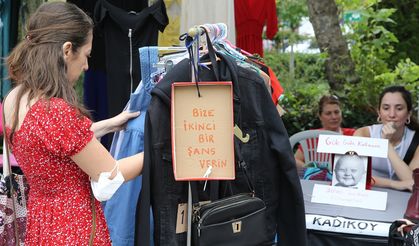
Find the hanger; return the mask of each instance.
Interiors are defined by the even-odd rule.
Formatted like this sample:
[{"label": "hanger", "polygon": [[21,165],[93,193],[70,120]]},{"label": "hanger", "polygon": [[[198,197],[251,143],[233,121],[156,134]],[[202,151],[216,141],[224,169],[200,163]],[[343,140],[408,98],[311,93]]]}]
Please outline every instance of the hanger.
[{"label": "hanger", "polygon": [[[189,29],[187,33],[188,36],[193,37],[198,37],[206,33],[205,32],[206,30],[210,38],[210,40],[214,40],[214,36],[215,38],[219,32],[216,31],[215,26],[214,24],[202,24],[204,25],[195,26]],[[204,54],[208,52],[208,48],[207,50],[204,42],[202,44],[200,48],[199,46],[200,54],[202,53]],[[198,64],[203,66],[207,66],[211,65],[211,62],[198,62]],[[216,62],[221,61],[221,60],[215,53]],[[196,39],[199,40],[199,38]]]},{"label": "hanger", "polygon": [[186,48],[185,47],[171,46],[166,46],[168,47],[162,46],[157,46],[157,49],[160,51],[186,51]]},{"label": "hanger", "polygon": [[250,139],[250,135],[248,134],[247,133],[244,137],[242,130],[237,126],[239,125],[235,124],[234,129],[234,135],[238,138],[244,143],[247,143]]},{"label": "hanger", "polygon": [[215,47],[216,47],[222,51],[226,52],[229,55],[238,60],[246,60],[246,56],[244,56],[244,55],[235,49],[237,48],[233,45],[231,43],[227,38],[228,28],[226,24],[224,23],[217,23],[215,24],[204,24],[203,26],[207,28],[212,35],[211,34],[212,41]]},{"label": "hanger", "polygon": [[172,59],[180,57],[187,54],[187,50],[186,47],[170,46],[158,46],[156,47],[159,52],[159,62],[155,64],[153,64],[154,67],[166,69],[168,65],[168,61]]}]

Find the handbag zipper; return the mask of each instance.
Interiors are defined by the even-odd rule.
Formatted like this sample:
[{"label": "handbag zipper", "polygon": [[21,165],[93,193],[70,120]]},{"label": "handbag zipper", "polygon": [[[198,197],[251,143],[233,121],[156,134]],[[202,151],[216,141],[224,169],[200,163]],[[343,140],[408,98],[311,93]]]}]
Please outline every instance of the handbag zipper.
[{"label": "handbag zipper", "polygon": [[[198,236],[199,238],[200,236],[201,226],[203,222],[208,215],[209,214],[213,212],[237,205],[240,205],[241,203],[245,203],[249,201],[247,200],[243,201],[240,201],[236,203],[229,203],[223,206],[217,207],[213,207],[203,212],[202,216],[199,216],[198,214],[199,221],[197,226]],[[221,201],[224,202],[230,199],[225,199],[227,200]],[[235,198],[237,198],[236,196]]]},{"label": "handbag zipper", "polygon": [[213,202],[202,205],[203,206],[198,205],[198,204],[193,206],[193,221],[199,221],[201,217],[201,211],[199,210],[205,210],[203,213],[208,210],[222,203],[228,202],[244,197],[254,197],[250,194],[248,195],[244,194],[240,194],[240,195],[228,197],[221,200],[217,200]]}]

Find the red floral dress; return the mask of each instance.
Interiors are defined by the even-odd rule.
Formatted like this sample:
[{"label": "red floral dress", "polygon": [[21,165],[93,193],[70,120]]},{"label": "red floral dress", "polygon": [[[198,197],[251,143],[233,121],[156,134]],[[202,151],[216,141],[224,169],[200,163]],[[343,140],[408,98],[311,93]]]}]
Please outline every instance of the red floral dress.
[{"label": "red floral dress", "polygon": [[[20,128],[15,132],[11,149],[27,179],[30,188],[29,195],[25,245],[88,245],[92,227],[92,207],[89,177],[69,158],[81,151],[92,138],[94,133],[90,131],[91,121],[87,118],[79,115],[75,109],[61,99],[53,98],[49,100],[39,100],[29,110]],[[102,209],[99,202],[95,200],[96,216],[96,229],[94,241],[94,245],[111,245],[109,234]],[[10,128],[7,133],[10,135]]]}]

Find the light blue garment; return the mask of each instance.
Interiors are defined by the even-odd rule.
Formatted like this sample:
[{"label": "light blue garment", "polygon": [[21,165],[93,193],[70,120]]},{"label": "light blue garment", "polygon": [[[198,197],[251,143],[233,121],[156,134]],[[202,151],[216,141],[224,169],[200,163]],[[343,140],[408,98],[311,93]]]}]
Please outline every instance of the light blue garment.
[{"label": "light blue garment", "polygon": [[[141,111],[140,116],[128,122],[126,130],[114,134],[114,137],[111,148],[111,153],[116,159],[120,159],[144,151],[144,127],[146,111],[151,99],[150,91],[154,88],[154,84],[151,79],[151,74],[158,70],[152,65],[158,63],[158,51],[156,47],[144,47],[139,49],[141,73],[142,80],[135,92],[131,94],[130,100],[126,108],[130,111]],[[135,227],[135,216],[137,201],[140,193],[142,178],[140,176],[123,184],[113,196],[111,199],[106,202],[104,209],[105,216],[108,226],[113,246],[129,246],[134,245]]]}]

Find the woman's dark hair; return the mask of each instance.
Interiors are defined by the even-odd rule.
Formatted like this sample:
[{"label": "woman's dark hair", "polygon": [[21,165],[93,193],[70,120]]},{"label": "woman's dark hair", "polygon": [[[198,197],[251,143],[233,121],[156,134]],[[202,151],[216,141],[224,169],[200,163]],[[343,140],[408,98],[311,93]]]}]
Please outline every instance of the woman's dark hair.
[{"label": "woman's dark hair", "polygon": [[[407,106],[408,111],[412,113],[413,107],[412,101],[412,97],[410,91],[406,90],[404,86],[395,85],[387,87],[381,92],[379,98],[378,110],[380,109],[383,97],[388,93],[397,93],[397,92],[401,94]],[[410,129],[413,130],[419,130],[419,125],[417,119],[413,116],[415,115],[411,114],[410,121],[410,123],[405,125]]]},{"label": "woman's dark hair", "polygon": [[339,98],[337,96],[333,95],[323,95],[319,101],[318,108],[318,114],[321,115],[323,111],[324,106],[328,104],[335,104],[339,106],[340,106]]},{"label": "woman's dark hair", "polygon": [[64,2],[49,2],[41,5],[31,16],[26,26],[26,36],[13,50],[7,59],[9,74],[15,86],[21,86],[22,89],[17,93],[16,103],[13,118],[11,139],[19,121],[18,116],[20,101],[24,94],[28,92],[28,104],[35,98],[49,99],[53,97],[61,98],[74,107],[78,109],[81,114],[88,115],[87,111],[78,101],[77,96],[72,84],[68,81],[67,74],[67,66],[65,62],[62,47],[65,42],[71,42],[72,46],[72,52],[77,53],[81,47],[88,42],[89,35],[92,35],[93,25],[91,18],[80,9],[76,5]]}]

